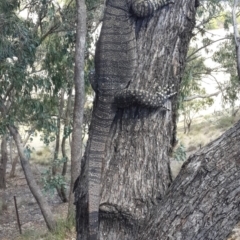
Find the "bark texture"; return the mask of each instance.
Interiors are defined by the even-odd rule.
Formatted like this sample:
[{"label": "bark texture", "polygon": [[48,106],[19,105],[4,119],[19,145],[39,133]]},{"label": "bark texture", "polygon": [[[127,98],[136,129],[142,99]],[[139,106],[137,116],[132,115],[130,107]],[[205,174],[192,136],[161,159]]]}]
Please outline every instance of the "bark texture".
[{"label": "bark texture", "polygon": [[240,138],[240,120],[236,125],[227,131],[220,137],[191,156],[183,166],[179,174],[169,189],[164,199],[160,205],[156,206],[151,217],[146,223],[146,228],[141,230],[137,239],[145,240],[148,239],[159,239],[163,240],[167,239],[182,240],[186,239],[201,240],[221,240],[226,238],[236,224],[240,219],[240,150],[239,146]]},{"label": "bark texture", "polygon": [[[138,230],[137,226],[142,225],[144,221],[150,217],[153,206],[161,201],[172,181],[170,171],[169,155],[172,147],[175,143],[175,136],[177,101],[177,96],[172,101],[168,101],[168,107],[173,110],[165,112],[160,109],[155,111],[141,108],[130,108],[123,111],[119,111],[114,125],[111,134],[110,142],[105,163],[103,168],[102,189],[102,198],[100,208],[102,211],[102,220],[100,224],[101,239],[135,239]],[[138,44],[138,64],[135,76],[129,88],[136,88],[155,92],[158,86],[163,87],[174,83],[176,91],[178,91],[181,78],[184,68],[186,55],[190,39],[192,30],[195,24],[195,5],[194,1],[181,0],[176,2],[171,8],[165,8],[157,12],[152,18],[138,21],[139,30],[137,42]]]},{"label": "bark texture", "polygon": [[1,154],[0,171],[0,189],[5,189],[6,187],[6,170],[8,158],[7,145],[7,136],[6,134],[2,136],[1,147]]},{"label": "bark texture", "polygon": [[[175,123],[176,119],[177,95],[172,101],[167,101],[167,107],[173,111],[167,111],[160,109],[155,110],[139,107],[133,107],[118,111],[111,129],[102,171],[102,185],[100,209],[100,239],[136,239],[139,231],[138,226],[142,226],[145,220],[150,218],[154,206],[160,202],[172,182],[169,163],[169,154],[175,142],[176,127]],[[130,84],[129,89],[135,89],[146,90],[155,93],[159,87],[175,84],[174,90],[178,91],[192,30],[195,24],[195,2],[188,0],[179,0],[172,6],[159,10],[150,18],[137,21],[137,27],[138,65],[136,69],[134,78]],[[77,206],[86,206],[87,212],[87,165],[84,157],[82,161],[80,179],[78,187],[80,191]],[[79,215],[77,211],[77,220],[78,228],[84,235],[84,215]],[[90,146],[87,146],[86,157]],[[88,239],[83,237],[80,239]]]}]

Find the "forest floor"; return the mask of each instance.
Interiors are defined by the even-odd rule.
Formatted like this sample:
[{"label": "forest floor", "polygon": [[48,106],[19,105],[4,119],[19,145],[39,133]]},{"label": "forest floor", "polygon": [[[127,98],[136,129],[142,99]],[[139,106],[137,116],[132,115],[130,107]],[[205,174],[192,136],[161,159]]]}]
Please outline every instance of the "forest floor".
[{"label": "forest floor", "polygon": [[[19,163],[16,172],[16,176],[13,178],[7,178],[7,187],[5,191],[0,190],[0,239],[3,240],[38,240],[42,239],[49,240],[58,240],[63,239],[70,240],[75,239],[75,231],[74,227],[70,225],[67,232],[62,233],[60,228],[64,225],[64,219],[66,219],[67,214],[68,204],[62,202],[56,194],[52,194],[46,193],[47,199],[55,218],[58,222],[58,231],[54,234],[50,234],[47,229],[46,225],[40,210],[36,201],[32,195],[30,191],[26,181],[22,170]],[[46,167],[38,165],[32,165],[32,169],[39,185],[42,186],[42,182],[41,181],[42,177],[42,173]],[[21,225],[22,234],[19,233],[19,230],[14,202],[14,195],[16,198],[17,205],[18,207],[19,217]],[[66,231],[65,227],[63,231]]]},{"label": "forest floor", "polygon": [[[66,232],[66,224],[63,219],[66,219],[68,204],[66,203],[62,203],[60,199],[56,194],[50,193],[46,193],[46,196],[56,219],[59,219],[58,223],[60,230],[54,234],[49,234],[39,208],[28,187],[20,164],[17,165],[16,174],[15,178],[9,178],[9,173],[12,165],[9,162],[7,170],[7,187],[6,191],[0,190],[0,239],[3,240],[59,240],[70,240],[75,239],[75,229],[71,224]],[[188,134],[184,134],[184,126],[182,121],[178,125],[178,142],[183,145],[188,156],[194,152],[219,136],[235,123],[240,117],[240,115],[233,117],[223,113],[219,115],[210,114],[210,115],[201,116],[195,119]],[[45,171],[50,167],[46,163],[50,160],[52,149],[44,146],[45,145],[40,146],[40,142],[38,140],[35,144],[35,152],[32,153],[32,159],[31,164],[33,173],[36,178],[39,185],[43,187],[42,179],[44,171]],[[19,233],[15,208],[14,203],[14,196],[16,197],[21,225],[22,234]],[[175,176],[180,169],[183,162],[179,161],[173,160],[172,165],[172,170]],[[238,225],[233,232],[232,237],[228,240],[240,240],[240,225]],[[61,231],[61,226],[65,226],[63,231]]]}]

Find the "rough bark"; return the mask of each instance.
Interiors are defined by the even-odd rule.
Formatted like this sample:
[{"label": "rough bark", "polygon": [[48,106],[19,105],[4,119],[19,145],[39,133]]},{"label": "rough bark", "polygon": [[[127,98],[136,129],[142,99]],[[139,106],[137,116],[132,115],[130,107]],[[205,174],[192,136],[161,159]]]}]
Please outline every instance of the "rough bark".
[{"label": "rough bark", "polygon": [[[160,109],[154,110],[137,107],[133,107],[123,110],[118,111],[112,127],[106,152],[106,157],[103,164],[102,181],[102,191],[100,209],[101,216],[100,227],[100,239],[135,239],[138,234],[138,226],[151,216],[152,209],[157,203],[161,201],[171,183],[170,163],[169,156],[172,148],[175,143],[176,125],[177,95],[172,101],[167,101],[167,107],[173,111],[164,111]],[[195,14],[195,2],[188,0],[178,0],[171,8],[167,7],[155,13],[154,16],[144,20],[138,19],[137,26],[138,66],[137,66],[134,78],[129,87],[131,89],[141,89],[156,92],[157,87],[175,84],[174,90],[178,91],[184,67],[187,50],[191,35],[195,22],[194,18]],[[87,190],[87,178],[85,157],[82,162],[82,169],[80,180],[81,198],[77,204],[87,207],[87,200],[86,196]],[[77,220],[79,227],[83,226],[84,221],[83,216],[78,216]],[[88,155],[88,146],[85,154]],[[84,232],[84,228],[80,231]]]},{"label": "rough bark", "polygon": [[0,189],[5,189],[6,187],[6,171],[8,159],[7,144],[7,136],[6,134],[2,136],[1,149],[1,154],[0,171]]},{"label": "rough bark", "polygon": [[[175,136],[177,101],[177,96],[172,101],[172,111],[163,113],[160,109],[155,111],[146,109],[136,108],[127,109],[119,113],[115,127],[112,132],[111,139],[112,141],[108,150],[106,160],[103,169],[103,183],[102,198],[100,207],[103,219],[100,224],[102,239],[131,239],[135,238],[136,232],[135,224],[149,218],[151,214],[153,206],[162,199],[171,183],[170,165],[169,154],[175,142]],[[195,6],[193,1],[181,0],[183,1],[176,1],[171,10],[167,8],[159,11],[150,19],[139,21],[140,29],[138,36],[138,57],[139,59],[135,77],[131,84],[130,88],[136,88],[147,89],[154,92],[157,86],[164,86],[174,84],[176,91],[178,91],[184,67],[186,55],[194,24]],[[122,223],[127,221],[131,228],[126,227],[125,223],[125,231],[121,231]],[[116,216],[119,220],[117,224],[112,219],[111,215]],[[171,102],[168,104],[171,109]]]},{"label": "rough bark", "polygon": [[71,183],[70,188],[69,201],[68,216],[72,215],[74,211],[74,207],[73,203],[74,201],[74,197],[72,191],[74,183],[78,176],[80,171],[80,165],[82,154],[82,129],[83,121],[84,101],[85,103],[84,94],[84,63],[86,36],[86,6],[84,0],[76,0],[77,12],[77,24],[76,37],[75,60],[74,78],[75,90],[75,100],[74,109],[73,124],[73,128],[71,148]]},{"label": "rough bark", "polygon": [[13,137],[18,150],[18,155],[19,153],[20,160],[26,179],[30,190],[37,202],[47,225],[48,229],[52,231],[55,230],[56,224],[55,219],[54,221],[53,215],[49,206],[40,189],[36,182],[36,181],[31,170],[31,168],[28,160],[24,152],[24,146],[22,142],[21,138],[15,126],[8,126],[8,128],[10,132]]},{"label": "rough bark", "polygon": [[184,164],[179,174],[169,189],[161,204],[155,207],[151,217],[145,224],[146,228],[140,230],[138,239],[144,240],[151,239],[171,239],[216,240],[221,240],[226,238],[236,224],[240,219],[240,184],[240,150],[239,146],[240,138],[240,120],[237,124],[227,131],[220,137],[195,153]]}]

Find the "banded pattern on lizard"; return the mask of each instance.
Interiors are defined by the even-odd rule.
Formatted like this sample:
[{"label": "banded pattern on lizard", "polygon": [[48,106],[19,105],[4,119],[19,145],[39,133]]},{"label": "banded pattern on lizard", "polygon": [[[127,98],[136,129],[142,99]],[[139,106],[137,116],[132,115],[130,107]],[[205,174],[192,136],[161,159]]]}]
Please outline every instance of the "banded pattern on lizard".
[{"label": "banded pattern on lizard", "polygon": [[95,76],[91,84],[96,94],[96,106],[92,117],[92,121],[90,129],[90,147],[87,161],[88,167],[88,240],[96,240],[100,237],[98,236],[99,214],[100,190],[102,163],[105,156],[106,143],[112,123],[118,108],[125,107],[135,104],[142,106],[155,108],[162,107],[165,101],[175,93],[169,94],[166,92],[161,92],[153,95],[144,90],[132,90],[127,88],[133,77],[137,61],[135,27],[136,17],[146,17],[151,15],[156,10],[173,2],[169,0],[107,0],[103,23],[101,33],[96,47],[95,60]]}]

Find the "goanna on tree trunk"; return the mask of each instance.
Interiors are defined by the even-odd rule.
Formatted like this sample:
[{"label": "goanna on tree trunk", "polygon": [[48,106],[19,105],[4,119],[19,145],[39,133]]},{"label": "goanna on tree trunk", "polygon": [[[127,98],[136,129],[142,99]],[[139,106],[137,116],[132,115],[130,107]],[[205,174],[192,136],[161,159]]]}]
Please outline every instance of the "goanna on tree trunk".
[{"label": "goanna on tree trunk", "polygon": [[[124,110],[118,109],[110,131],[106,151],[106,156],[103,162],[101,184],[100,219],[100,239],[137,239],[139,228],[151,215],[152,210],[163,198],[172,181],[169,164],[169,154],[175,141],[177,95],[172,101],[167,103],[167,108],[173,110],[169,111],[158,109],[151,109],[140,107],[130,107]],[[152,16],[146,19],[140,19],[136,22],[137,42],[137,64],[134,76],[128,88],[134,89],[147,90],[152,93],[156,93],[157,88],[174,85],[174,90],[178,91],[184,67],[187,50],[195,22],[195,2],[188,0],[178,0],[173,6],[164,8],[158,11]],[[78,208],[87,209],[87,165],[85,161],[88,157],[89,149],[88,145],[81,167],[82,172],[78,187],[81,192],[80,196],[77,200],[77,221],[78,229],[82,235],[78,235],[78,239],[87,239],[87,233],[85,227],[87,212],[78,212]]]}]

